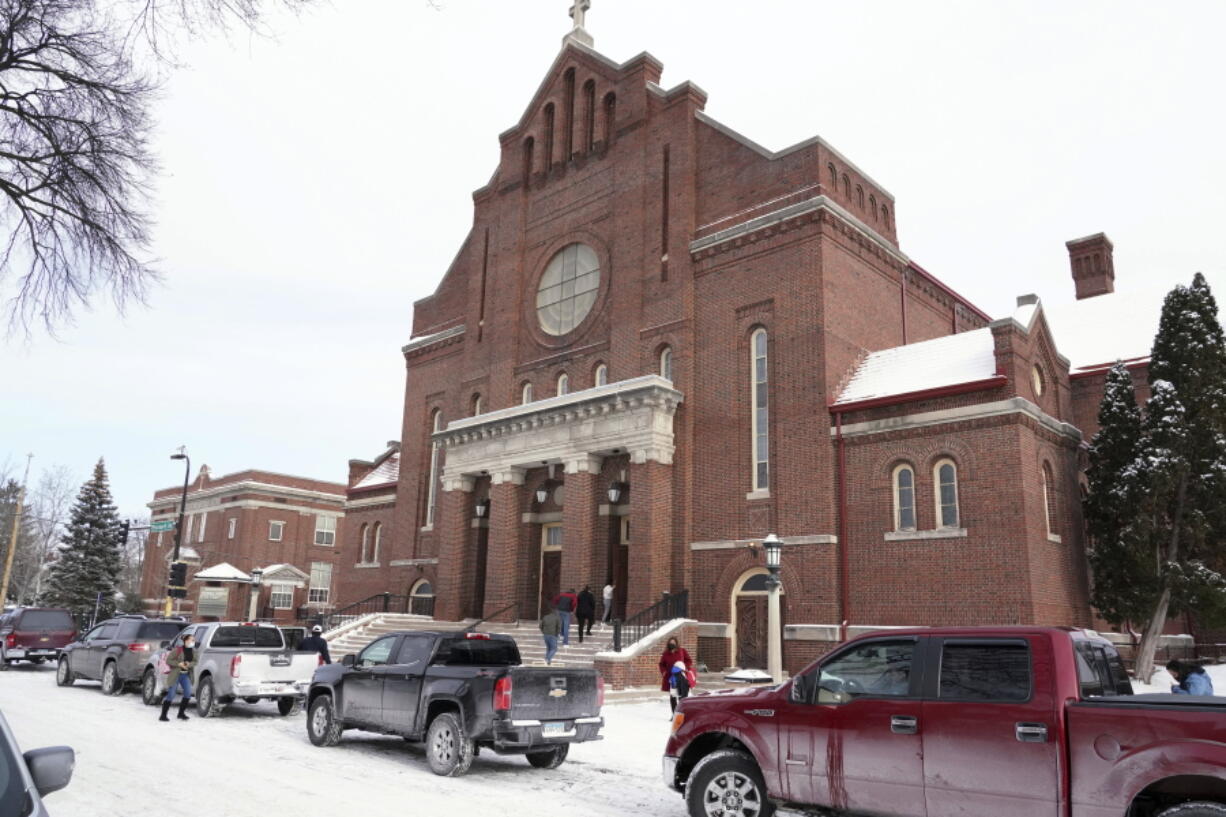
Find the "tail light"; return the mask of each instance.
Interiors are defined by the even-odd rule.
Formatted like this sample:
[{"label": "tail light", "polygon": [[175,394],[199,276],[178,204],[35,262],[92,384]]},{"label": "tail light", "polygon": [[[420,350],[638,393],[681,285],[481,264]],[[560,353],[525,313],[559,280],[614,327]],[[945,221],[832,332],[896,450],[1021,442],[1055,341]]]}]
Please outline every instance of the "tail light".
[{"label": "tail light", "polygon": [[319,653],[317,662],[317,666],[323,666],[325,663],[324,659],[321,653],[320,655]]},{"label": "tail light", "polygon": [[6,637],[5,644],[8,649],[16,646],[16,633],[11,633]]},{"label": "tail light", "polygon": [[490,640],[490,635],[485,633],[471,632],[466,632],[465,635],[466,639],[473,640]]},{"label": "tail light", "polygon": [[605,683],[603,677],[597,674],[597,708],[602,709],[605,702]]},{"label": "tail light", "polygon": [[496,711],[510,711],[512,704],[512,681],[509,676],[505,676],[496,682],[493,695],[493,709]]},{"label": "tail light", "polygon": [[131,643],[127,645],[127,651],[135,653],[141,653],[150,651],[151,648],[149,644],[145,643]]},{"label": "tail light", "polygon": [[233,679],[239,677],[240,672],[242,655],[240,653],[233,656],[230,663],[230,674]]}]

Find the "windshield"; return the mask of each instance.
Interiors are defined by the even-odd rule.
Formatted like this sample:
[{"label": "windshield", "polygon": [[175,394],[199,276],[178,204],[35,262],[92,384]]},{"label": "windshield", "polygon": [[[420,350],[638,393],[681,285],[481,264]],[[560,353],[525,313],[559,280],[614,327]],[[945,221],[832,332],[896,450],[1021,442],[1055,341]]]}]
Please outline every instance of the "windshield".
[{"label": "windshield", "polygon": [[435,660],[435,664],[458,665],[507,666],[519,665],[521,661],[516,644],[513,640],[479,639],[456,639],[447,644],[442,645]]},{"label": "windshield", "polygon": [[136,637],[142,640],[162,641],[174,639],[187,623],[163,622],[149,622],[141,624]]},{"label": "windshield", "polygon": [[70,631],[76,629],[69,612],[54,610],[27,610],[22,615],[16,629],[23,630],[37,629],[42,630],[63,630]]},{"label": "windshield", "polygon": [[208,646],[218,648],[246,647],[267,648],[282,648],[284,644],[280,630],[274,627],[234,626],[218,627]]}]

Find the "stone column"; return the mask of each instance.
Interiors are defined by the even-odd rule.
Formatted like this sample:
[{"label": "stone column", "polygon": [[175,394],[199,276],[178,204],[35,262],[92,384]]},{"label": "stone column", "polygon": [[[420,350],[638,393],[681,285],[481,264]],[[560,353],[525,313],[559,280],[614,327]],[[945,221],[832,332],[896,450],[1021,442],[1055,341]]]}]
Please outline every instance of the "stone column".
[{"label": "stone column", "polygon": [[[523,525],[521,518],[521,496],[524,480],[524,470],[517,468],[508,468],[491,474],[490,487],[489,533],[486,566],[486,587],[483,616],[487,616],[515,602],[522,604],[521,578],[524,558]],[[517,617],[531,617],[532,611],[514,609],[502,613],[493,620],[507,622]]]},{"label": "stone column", "polygon": [[436,592],[435,619],[443,621],[458,621],[472,614],[472,598],[473,584],[467,570],[474,556],[475,542],[471,526],[473,478],[465,475],[449,475],[444,473],[441,493],[438,497],[434,523],[438,542],[438,588]]},{"label": "stone column", "polygon": [[627,605],[626,615],[631,616],[661,599],[663,593],[672,589],[671,554],[673,546],[672,515],[672,466],[655,460],[644,461],[644,455],[634,452],[629,470],[630,516],[630,532]]},{"label": "stone column", "polygon": [[596,492],[602,457],[582,455],[564,460],[565,474],[563,509],[563,539],[561,577],[562,589],[580,591],[585,584],[591,585],[598,598],[603,582],[603,556],[604,551],[601,524],[604,520],[598,515],[599,499]]}]

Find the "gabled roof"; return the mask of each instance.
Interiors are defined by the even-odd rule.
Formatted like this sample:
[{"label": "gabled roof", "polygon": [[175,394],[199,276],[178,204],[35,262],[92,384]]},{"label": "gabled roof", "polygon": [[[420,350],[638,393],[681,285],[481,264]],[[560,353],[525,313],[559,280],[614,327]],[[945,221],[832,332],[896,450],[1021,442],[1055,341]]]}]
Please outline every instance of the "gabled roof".
[{"label": "gabled roof", "polygon": [[263,568],[261,580],[265,583],[292,584],[301,588],[310,579],[309,575],[292,564],[284,563],[278,563]]},{"label": "gabled roof", "polygon": [[193,581],[227,581],[250,582],[252,577],[227,562],[223,562],[197,572],[193,577]]},{"label": "gabled roof", "polygon": [[832,407],[841,408],[863,403],[970,384],[985,384],[1002,377],[997,374],[993,335],[990,328],[986,327],[948,336],[872,352],[863,359]]},{"label": "gabled roof", "polygon": [[353,486],[353,490],[394,483],[398,482],[400,455],[397,450],[381,462],[369,473]]}]

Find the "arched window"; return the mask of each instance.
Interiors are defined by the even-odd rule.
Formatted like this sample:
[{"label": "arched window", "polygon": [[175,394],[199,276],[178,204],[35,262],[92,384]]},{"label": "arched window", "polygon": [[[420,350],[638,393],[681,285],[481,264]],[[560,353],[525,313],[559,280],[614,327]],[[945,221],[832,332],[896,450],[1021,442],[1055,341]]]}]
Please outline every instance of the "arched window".
[{"label": "arched window", "polygon": [[830,188],[834,191],[837,191],[838,179],[838,174],[835,166],[832,162],[827,164]]},{"label": "arched window", "polygon": [[554,160],[555,109],[553,103],[548,103],[544,109],[545,137],[543,146],[544,152],[544,168],[547,172],[553,168]]},{"label": "arched window", "polygon": [[369,562],[369,526],[366,524],[362,524],[360,530],[361,549],[360,554],[360,563],[365,564]]},{"label": "arched window", "polygon": [[913,468],[907,464],[900,464],[893,470],[894,522],[894,528],[899,531],[908,530],[915,530],[917,527],[915,497],[915,476]]},{"label": "arched window", "polygon": [[409,612],[416,615],[433,616],[435,598],[431,583],[425,579],[421,579],[410,589],[410,607]]},{"label": "arched window", "polygon": [[754,491],[769,490],[769,404],[768,381],[768,337],[765,329],[759,328],[752,333],[750,345],[751,358],[751,435],[753,472],[752,487]]},{"label": "arched window", "polygon": [[569,393],[569,378],[567,373],[563,372],[558,375],[556,382],[556,392],[557,396],[562,396]]},{"label": "arched window", "polygon": [[865,203],[865,198],[863,189],[861,185],[856,185],[856,192],[857,206],[863,210]]},{"label": "arched window", "polygon": [[525,187],[529,186],[531,182],[531,178],[534,171],[534,157],[535,141],[533,137],[529,137],[524,141],[523,148],[523,183]]},{"label": "arched window", "polygon": [[598,387],[608,385],[608,365],[601,363],[596,366],[594,377],[594,385]]},{"label": "arched window", "polygon": [[589,78],[583,86],[584,112],[583,149],[586,154],[594,149],[596,134],[595,126],[596,114],[595,81]]},{"label": "arched window", "polygon": [[842,182],[843,192],[849,201],[851,197],[851,183],[847,174],[842,174]]},{"label": "arched window", "polygon": [[951,459],[944,459],[937,462],[933,469],[934,491],[934,496],[937,524],[938,528],[959,528],[959,510],[957,476],[956,464]]},{"label": "arched window", "polygon": [[[432,527],[434,522],[439,481],[440,457],[439,443],[431,439],[430,452],[431,450],[428,477],[427,504],[425,526]],[[432,412],[431,427],[432,432],[436,433],[442,429],[441,410],[436,409]]]},{"label": "arched window", "polygon": [[379,563],[380,558],[382,523],[375,523],[374,528],[372,552],[370,558],[370,563]]},{"label": "arched window", "polygon": [[890,222],[890,215],[888,207],[882,204],[881,211],[881,220],[888,229]]},{"label": "arched window", "polygon": [[575,71],[573,67],[566,70],[564,74],[564,111],[565,115],[563,141],[563,152],[562,163],[568,162],[573,154],[574,144],[573,140],[575,125],[575,92],[576,86]]},{"label": "arched window", "polygon": [[471,405],[471,411],[473,417],[483,413],[483,403],[481,393],[475,393],[472,398]]},{"label": "arched window", "polygon": [[523,382],[521,389],[521,404],[527,404],[533,402],[534,397],[533,394],[533,386],[531,382]]},{"label": "arched window", "polygon": [[1046,530],[1049,537],[1056,535],[1056,505],[1055,486],[1052,468],[1049,463],[1044,462],[1042,467],[1043,487],[1043,495],[1045,515]]},{"label": "arched window", "polygon": [[605,96],[603,101],[604,113],[604,132],[603,139],[606,147],[610,145],[614,134],[614,127],[616,111],[616,97],[614,93],[610,92]]},{"label": "arched window", "polygon": [[874,222],[878,220],[878,215],[876,207],[876,200],[874,195],[870,194],[869,199],[869,208],[872,218]]},{"label": "arched window", "polygon": [[660,351],[659,362],[659,373],[661,377],[670,382],[673,382],[673,354],[670,346],[666,346]]}]

